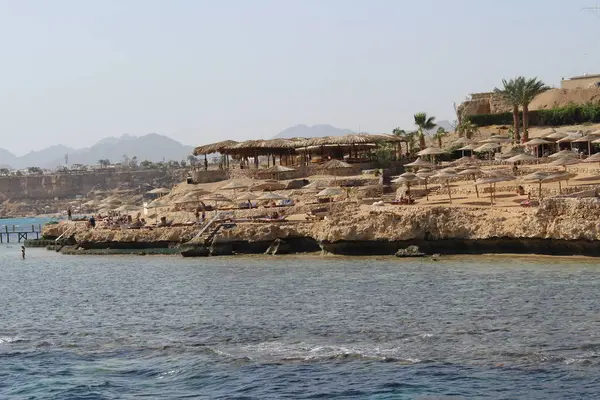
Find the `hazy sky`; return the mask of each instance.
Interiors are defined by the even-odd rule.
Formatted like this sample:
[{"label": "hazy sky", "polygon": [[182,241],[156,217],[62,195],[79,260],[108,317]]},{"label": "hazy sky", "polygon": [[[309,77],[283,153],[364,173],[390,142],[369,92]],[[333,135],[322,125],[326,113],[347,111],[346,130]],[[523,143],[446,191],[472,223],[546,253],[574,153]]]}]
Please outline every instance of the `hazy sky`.
[{"label": "hazy sky", "polygon": [[424,110],[440,119],[454,120],[453,101],[459,102],[472,92],[487,91],[500,84],[501,78],[519,75],[538,76],[550,85],[558,85],[562,76],[600,72],[600,17],[581,8],[595,5],[593,0],[412,0],[61,0],[0,0],[0,146],[19,154],[61,142],[74,147],[89,146],[105,136],[158,132],[193,145],[225,139],[267,138],[292,125],[329,123],[338,127],[375,133],[391,131],[395,126],[412,127],[412,114]]}]

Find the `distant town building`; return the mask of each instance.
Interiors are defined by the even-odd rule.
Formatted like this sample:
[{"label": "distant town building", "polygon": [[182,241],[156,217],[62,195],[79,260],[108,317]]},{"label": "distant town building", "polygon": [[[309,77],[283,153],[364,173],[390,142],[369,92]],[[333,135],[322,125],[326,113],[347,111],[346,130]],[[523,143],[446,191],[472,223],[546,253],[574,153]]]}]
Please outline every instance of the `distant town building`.
[{"label": "distant town building", "polygon": [[575,76],[568,79],[561,79],[561,89],[579,89],[596,88],[600,88],[600,74],[596,74],[592,75],[585,74],[580,76]]}]

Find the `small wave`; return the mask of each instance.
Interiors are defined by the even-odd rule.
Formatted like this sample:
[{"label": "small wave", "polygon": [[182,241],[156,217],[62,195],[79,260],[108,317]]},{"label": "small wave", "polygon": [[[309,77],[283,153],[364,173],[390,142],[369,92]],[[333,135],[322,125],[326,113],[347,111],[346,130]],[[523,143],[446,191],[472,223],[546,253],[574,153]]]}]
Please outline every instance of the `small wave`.
[{"label": "small wave", "polygon": [[370,361],[393,362],[411,364],[423,362],[419,359],[414,357],[404,357],[400,355],[402,349],[396,348],[382,349],[378,347],[360,347],[321,345],[313,345],[302,342],[290,344],[279,342],[264,342],[259,344],[243,346],[241,348],[229,350],[223,353],[231,356],[234,354],[242,353],[252,360],[267,362],[284,362],[288,363],[301,362],[342,361],[364,360]]},{"label": "small wave", "polygon": [[10,337],[8,336],[2,336],[4,337],[0,337],[0,344],[7,344],[11,343],[20,342],[24,340],[22,339],[17,336]]}]

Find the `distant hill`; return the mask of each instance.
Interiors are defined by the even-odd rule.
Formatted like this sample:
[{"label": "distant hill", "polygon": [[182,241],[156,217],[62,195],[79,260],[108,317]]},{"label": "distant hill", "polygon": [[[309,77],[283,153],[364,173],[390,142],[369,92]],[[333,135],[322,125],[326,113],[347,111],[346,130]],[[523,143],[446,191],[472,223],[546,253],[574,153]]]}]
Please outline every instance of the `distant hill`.
[{"label": "distant hill", "polygon": [[97,164],[99,159],[107,159],[113,163],[120,162],[125,154],[130,158],[135,156],[140,161],[147,160],[155,162],[166,160],[182,160],[192,153],[193,147],[184,145],[175,140],[163,135],[153,133],[141,136],[124,135],[120,137],[109,137],[101,140],[89,148],[74,149],[61,145],[52,146],[42,150],[29,153],[21,157],[16,156],[4,149],[0,149],[0,165],[7,165],[17,169],[38,166],[44,168],[54,168],[65,163],[65,154],[68,154],[68,164]]},{"label": "distant hill", "polygon": [[274,138],[296,138],[300,137],[304,138],[330,136],[341,136],[354,133],[356,132],[346,129],[342,129],[326,124],[315,125],[311,127],[306,125],[301,124],[286,129],[275,136]]}]

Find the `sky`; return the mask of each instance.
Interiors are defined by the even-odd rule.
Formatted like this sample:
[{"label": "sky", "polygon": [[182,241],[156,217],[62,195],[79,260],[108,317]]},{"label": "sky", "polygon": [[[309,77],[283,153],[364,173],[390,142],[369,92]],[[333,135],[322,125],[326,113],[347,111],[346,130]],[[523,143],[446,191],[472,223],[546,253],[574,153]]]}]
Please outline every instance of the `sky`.
[{"label": "sky", "polygon": [[551,86],[559,86],[561,77],[600,72],[600,16],[581,8],[600,4],[590,0],[416,0],[65,0],[0,0],[0,146],[18,155],[59,143],[74,147],[88,147],[106,136],[139,135],[154,132],[164,134],[185,144],[197,145],[228,139],[269,138],[296,124],[331,124],[340,128],[373,133],[391,132],[394,127],[413,128],[413,113],[424,111],[440,120],[455,120],[453,103],[463,101],[470,93],[488,91],[501,84],[502,79],[520,75],[538,77]]}]

